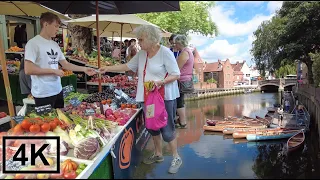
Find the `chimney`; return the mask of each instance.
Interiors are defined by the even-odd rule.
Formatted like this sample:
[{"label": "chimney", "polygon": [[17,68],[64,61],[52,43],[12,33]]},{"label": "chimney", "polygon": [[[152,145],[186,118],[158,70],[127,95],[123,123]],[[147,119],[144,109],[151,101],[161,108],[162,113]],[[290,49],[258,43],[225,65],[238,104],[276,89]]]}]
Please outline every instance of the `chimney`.
[{"label": "chimney", "polygon": [[237,61],[236,64],[237,66],[239,63],[239,61]]},{"label": "chimney", "polygon": [[221,60],[219,59],[218,58],[218,62],[221,63]]}]

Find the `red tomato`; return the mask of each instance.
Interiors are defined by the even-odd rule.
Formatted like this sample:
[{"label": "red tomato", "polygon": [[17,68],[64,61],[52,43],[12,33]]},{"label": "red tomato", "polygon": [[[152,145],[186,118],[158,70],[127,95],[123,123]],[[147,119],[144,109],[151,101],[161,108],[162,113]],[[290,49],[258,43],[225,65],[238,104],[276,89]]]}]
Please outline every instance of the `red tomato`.
[{"label": "red tomato", "polygon": [[40,132],[40,126],[37,124],[33,125],[31,125],[29,129],[31,131],[29,132],[36,133]]},{"label": "red tomato", "polygon": [[76,171],[72,170],[71,170],[64,172],[63,177],[66,179],[75,179],[77,176]]},{"label": "red tomato", "polygon": [[45,123],[41,125],[41,132],[44,132],[45,133],[49,131],[50,129],[51,128],[49,123]]},{"label": "red tomato", "polygon": [[29,129],[32,124],[33,123],[28,122],[30,121],[26,119],[22,121],[21,125],[24,130],[29,131]]},{"label": "red tomato", "polygon": [[55,121],[52,121],[49,123],[50,127],[51,132],[52,131],[56,128],[57,124]]}]

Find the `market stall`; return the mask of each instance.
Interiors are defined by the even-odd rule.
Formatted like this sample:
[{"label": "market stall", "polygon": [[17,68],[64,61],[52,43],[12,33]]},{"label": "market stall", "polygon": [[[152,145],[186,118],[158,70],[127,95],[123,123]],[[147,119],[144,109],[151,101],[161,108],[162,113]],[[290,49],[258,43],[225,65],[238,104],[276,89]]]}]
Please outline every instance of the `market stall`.
[{"label": "market stall", "polygon": [[[81,179],[92,178],[96,177],[109,179],[112,178],[123,178],[132,176],[132,171],[140,160],[140,156],[150,136],[145,129],[142,110],[135,101],[133,96],[126,95],[131,91],[119,88],[115,89],[109,88],[109,90],[101,93],[87,94],[83,94],[69,90],[63,89],[65,98],[65,108],[61,109],[46,109],[41,107],[29,108],[25,108],[24,117],[16,117],[18,125],[5,132],[0,133],[1,136],[14,136],[23,134],[29,136],[40,134],[47,136],[60,136],[60,157],[61,164],[71,161],[77,164],[71,172],[76,171],[76,178]],[[8,162],[5,167],[23,170],[31,166],[18,166],[11,164],[13,153],[22,143],[18,140],[6,143],[8,151],[6,155]],[[38,174],[28,175],[14,174],[0,176],[0,178],[43,178]],[[47,150],[46,157],[53,161],[56,165],[54,151]],[[68,178],[62,164],[61,171],[65,172],[62,176]],[[57,178],[57,175],[51,175],[47,178]],[[6,116],[2,118],[11,119]],[[0,122],[5,119],[0,118]],[[105,172],[110,169],[110,173]],[[78,169],[81,165],[82,169]]]}]

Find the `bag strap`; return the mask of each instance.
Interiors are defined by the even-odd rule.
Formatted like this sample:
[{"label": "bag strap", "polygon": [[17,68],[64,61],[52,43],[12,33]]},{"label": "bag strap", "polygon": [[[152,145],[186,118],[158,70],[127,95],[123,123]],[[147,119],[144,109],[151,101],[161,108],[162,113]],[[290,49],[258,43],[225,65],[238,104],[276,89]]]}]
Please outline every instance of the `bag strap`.
[{"label": "bag strap", "polygon": [[[147,52],[146,60],[143,73],[143,82],[145,82],[146,69],[148,60],[148,54]],[[165,79],[168,75],[168,74],[167,72],[164,78]]]}]

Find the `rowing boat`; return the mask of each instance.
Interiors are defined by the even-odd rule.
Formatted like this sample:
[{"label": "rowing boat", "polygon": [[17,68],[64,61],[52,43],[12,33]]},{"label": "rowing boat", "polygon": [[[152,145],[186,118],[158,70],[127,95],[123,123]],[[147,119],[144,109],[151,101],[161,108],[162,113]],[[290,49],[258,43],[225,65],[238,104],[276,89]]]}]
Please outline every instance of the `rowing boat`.
[{"label": "rowing boat", "polygon": [[282,131],[276,132],[278,131],[264,133],[262,134],[248,134],[246,137],[247,140],[249,141],[253,141],[268,140],[281,139],[285,139],[289,138],[294,135],[301,130],[287,130],[285,131],[280,132]]},{"label": "rowing boat", "polygon": [[206,131],[212,131],[219,132],[223,132],[224,129],[229,128],[266,128],[266,126],[264,125],[255,125],[257,126],[253,125],[254,126],[250,125],[220,125],[212,126],[204,125],[203,128]]},{"label": "rowing boat", "polygon": [[294,135],[290,138],[289,138],[287,142],[287,146],[288,148],[287,147],[288,152],[291,152],[300,148],[304,143],[305,139],[305,135],[303,130],[301,130],[301,131]]}]

